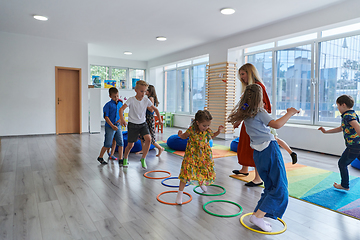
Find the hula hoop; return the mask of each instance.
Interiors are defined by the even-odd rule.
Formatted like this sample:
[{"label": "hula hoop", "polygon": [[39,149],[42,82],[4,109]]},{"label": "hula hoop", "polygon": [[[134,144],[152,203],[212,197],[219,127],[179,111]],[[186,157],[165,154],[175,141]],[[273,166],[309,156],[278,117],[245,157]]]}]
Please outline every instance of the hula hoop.
[{"label": "hula hoop", "polygon": [[221,188],[224,190],[222,193],[214,194],[201,193],[197,191],[196,192],[196,188],[197,188],[201,185],[197,185],[193,190],[194,192],[200,195],[209,196],[217,196],[222,195],[226,193],[226,189],[223,187],[218,185],[212,184],[209,186],[213,186]]},{"label": "hula hoop", "polygon": [[[178,177],[169,177],[161,181],[162,185],[166,186],[167,187],[172,187],[176,188],[180,186],[178,185],[170,185],[163,183],[167,180],[174,179],[178,179]],[[189,186],[189,183],[188,183],[184,186]]]},{"label": "hula hoop", "polygon": [[[167,191],[163,192],[157,195],[159,196],[156,197],[158,201],[164,204],[173,205],[177,205],[179,204],[175,203],[166,202],[160,199],[160,197],[162,194],[174,192],[179,192],[177,191]],[[185,192],[182,192],[185,194],[189,196],[190,198],[190,199],[182,203],[182,205],[189,203],[191,200],[192,202],[192,197],[189,193]]]},{"label": "hula hoop", "polygon": [[285,222],[282,219],[278,218],[276,219],[278,220],[283,224],[284,228],[281,230],[277,232],[267,232],[254,229],[249,227],[250,226],[245,225],[244,221],[243,223],[243,218],[246,216],[253,214],[254,213],[246,213],[248,214],[244,214],[240,219],[240,223],[246,228],[252,231],[263,234],[272,235],[280,234],[286,231],[287,230],[287,226]]},{"label": "hula hoop", "polygon": [[[151,179],[162,179],[167,178],[171,176],[171,173],[167,171],[159,170],[152,170],[154,171],[149,171],[145,173],[144,172],[144,177]],[[147,176],[148,173],[152,173],[153,172],[163,172],[169,174],[168,176],[162,177],[151,177]]]},{"label": "hula hoop", "polygon": [[[219,217],[233,217],[237,216],[241,214],[243,210],[241,206],[238,204],[234,202],[226,200],[213,200],[211,201],[210,201],[204,204],[203,207],[204,211],[212,215]],[[233,204],[239,207],[240,208],[240,212],[239,212],[235,214],[228,215],[224,215],[216,214],[207,210],[206,207],[209,204],[213,202],[225,202]]]}]

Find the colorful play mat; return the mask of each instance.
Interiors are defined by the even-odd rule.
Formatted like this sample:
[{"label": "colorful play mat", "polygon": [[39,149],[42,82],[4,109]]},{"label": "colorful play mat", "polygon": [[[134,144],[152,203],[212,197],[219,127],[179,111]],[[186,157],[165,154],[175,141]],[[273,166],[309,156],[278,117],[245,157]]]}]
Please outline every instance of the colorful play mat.
[{"label": "colorful play mat", "polygon": [[[292,165],[290,162],[285,164],[289,186],[289,196],[306,201],[332,210],[358,219],[360,220],[360,178],[356,177],[350,176],[350,190],[348,191],[335,189],[332,184],[335,182],[340,183],[340,174],[330,171],[298,164]],[[251,171],[249,175],[245,177],[238,175],[231,175],[229,176],[243,181],[251,181],[254,177],[254,171]]]}]

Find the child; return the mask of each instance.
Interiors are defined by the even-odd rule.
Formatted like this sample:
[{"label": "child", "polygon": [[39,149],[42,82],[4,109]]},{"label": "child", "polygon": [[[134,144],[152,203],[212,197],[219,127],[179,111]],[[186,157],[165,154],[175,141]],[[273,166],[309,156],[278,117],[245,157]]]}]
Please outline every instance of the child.
[{"label": "child", "polygon": [[281,218],[285,211],[288,203],[288,194],[286,173],[282,157],[279,146],[275,139],[274,135],[270,131],[270,127],[277,129],[281,128],[289,119],[293,115],[300,112],[294,108],[288,108],[286,114],[277,120],[273,120],[269,114],[262,107],[262,88],[256,84],[249,84],[246,88],[236,108],[234,108],[228,118],[228,122],[237,125],[242,121],[244,121],[247,133],[250,137],[250,145],[254,150],[253,156],[255,164],[261,178],[264,182],[265,188],[250,220],[254,224],[264,231],[270,232],[272,229],[271,224],[264,221],[264,217],[270,217],[276,219]]},{"label": "child", "polygon": [[338,162],[338,166],[340,171],[341,179],[341,184],[334,182],[334,188],[340,189],[349,190],[349,176],[347,166],[356,158],[360,159],[360,131],[359,118],[355,111],[352,109],[354,105],[354,100],[351,96],[347,95],[343,95],[338,97],[336,101],[337,107],[341,114],[342,121],[341,122],[341,126],[326,131],[323,127],[318,128],[324,133],[337,133],[343,131],[343,133],[346,145],[346,148]]},{"label": "child", "polygon": [[104,145],[101,150],[98,158],[96,159],[102,164],[108,164],[103,158],[104,153],[112,146],[113,139],[115,138],[116,142],[118,146],[119,158],[122,159],[123,147],[123,137],[119,121],[120,119],[119,114],[119,110],[123,105],[121,101],[119,101],[119,96],[118,89],[114,87],[109,89],[109,96],[111,100],[105,104],[103,108],[105,122],[105,138]]},{"label": "child", "polygon": [[[146,122],[148,126],[149,131],[151,138],[151,144],[153,144],[158,150],[158,154],[155,156],[159,157],[164,150],[164,148],[159,145],[156,141],[155,132],[155,125],[154,112],[149,110],[150,109],[146,109]],[[146,95],[147,95],[149,99],[155,107],[158,107],[159,103],[157,98],[157,94],[156,93],[155,88],[153,85],[149,85],[148,90],[147,88]],[[144,138],[141,138],[142,142],[142,148],[144,148]],[[143,152],[143,151],[138,152],[138,154],[144,153]]]},{"label": "child", "polygon": [[148,87],[148,85],[144,80],[140,80],[136,82],[135,91],[137,95],[130,97],[120,109],[120,119],[121,125],[126,126],[127,124],[123,116],[123,113],[126,108],[129,107],[128,122],[128,144],[125,150],[124,155],[124,159],[119,161],[120,166],[127,168],[129,164],[128,161],[128,156],[134,144],[138,139],[139,135],[143,137],[145,142],[142,156],[141,160],[142,168],[146,169],[147,167],[145,158],[149,150],[151,139],[149,134],[149,130],[147,126],[145,116],[147,107],[153,111],[155,111],[160,120],[160,124],[162,124],[160,117],[160,114],[158,110],[147,97],[144,97]]},{"label": "child", "polygon": [[210,147],[209,141],[213,138],[219,135],[224,126],[220,125],[218,128],[217,132],[213,133],[209,127],[211,123],[212,117],[210,113],[206,110],[200,110],[195,114],[195,118],[192,122],[192,124],[184,133],[179,129],[178,135],[180,138],[185,139],[189,137],[184,156],[179,177],[180,182],[179,189],[176,200],[176,204],[182,205],[182,197],[184,188],[187,182],[192,182],[197,181],[203,191],[206,192],[207,189],[205,185],[209,185],[214,183],[216,176],[214,167],[214,163],[212,159],[212,151]]}]

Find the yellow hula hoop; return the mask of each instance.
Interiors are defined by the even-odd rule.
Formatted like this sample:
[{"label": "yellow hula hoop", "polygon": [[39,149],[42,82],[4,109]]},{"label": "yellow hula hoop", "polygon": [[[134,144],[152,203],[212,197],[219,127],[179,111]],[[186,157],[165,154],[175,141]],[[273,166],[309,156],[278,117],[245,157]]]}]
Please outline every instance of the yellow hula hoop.
[{"label": "yellow hula hoop", "polygon": [[253,213],[249,212],[251,213],[244,214],[240,219],[240,223],[246,228],[252,231],[263,234],[272,235],[280,234],[286,231],[287,230],[287,226],[285,222],[281,219],[279,218],[276,220],[279,220],[284,226],[285,227],[281,230],[277,232],[269,232],[261,231],[251,228],[244,223],[243,220],[245,216],[252,215]]}]

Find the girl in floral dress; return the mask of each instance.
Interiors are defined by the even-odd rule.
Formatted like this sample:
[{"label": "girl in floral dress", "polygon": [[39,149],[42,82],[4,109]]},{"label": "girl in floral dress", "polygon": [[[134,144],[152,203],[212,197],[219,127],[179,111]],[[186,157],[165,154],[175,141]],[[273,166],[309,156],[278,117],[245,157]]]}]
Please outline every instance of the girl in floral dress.
[{"label": "girl in floral dress", "polygon": [[211,139],[219,135],[224,126],[220,125],[215,133],[209,128],[212,118],[211,114],[206,110],[200,110],[195,114],[195,118],[192,122],[192,124],[184,134],[180,129],[178,135],[180,138],[185,139],[189,138],[187,144],[179,176],[180,183],[176,201],[177,204],[181,205],[183,192],[186,183],[199,184],[204,193],[207,189],[206,186],[214,183],[216,176],[213,159],[212,158],[212,151],[209,142]]}]

